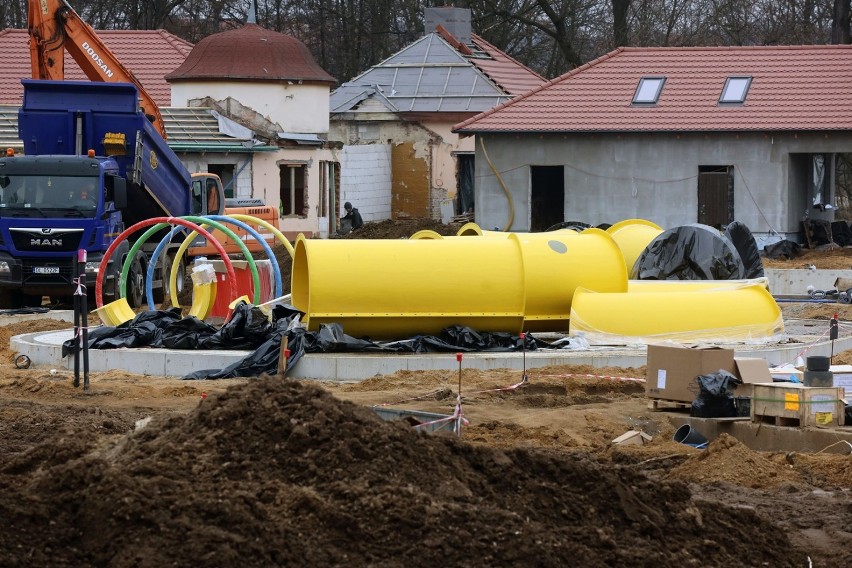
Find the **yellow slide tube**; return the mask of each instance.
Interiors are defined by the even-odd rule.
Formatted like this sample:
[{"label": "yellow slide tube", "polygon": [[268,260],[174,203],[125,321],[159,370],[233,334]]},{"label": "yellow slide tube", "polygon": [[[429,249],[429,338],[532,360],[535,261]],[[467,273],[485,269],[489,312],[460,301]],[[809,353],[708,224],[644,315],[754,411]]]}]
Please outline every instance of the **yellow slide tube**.
[{"label": "yellow slide tube", "polygon": [[611,237],[601,229],[588,229],[581,233],[567,229],[540,233],[514,233],[513,237],[520,243],[524,263],[526,306],[524,325],[525,331],[567,331],[575,288],[582,287],[601,292],[627,292],[627,273],[621,252]]},{"label": "yellow slide tube", "polygon": [[463,237],[475,236],[497,238],[507,238],[512,233],[501,231],[482,230],[475,222],[468,222],[461,227],[457,233],[457,236],[465,236]]},{"label": "yellow slide tube", "polygon": [[784,329],[780,308],[764,285],[754,284],[737,288],[663,293],[656,292],[616,293],[598,293],[583,289],[576,290],[572,304],[570,336],[583,335],[592,343],[632,341],[650,342],[664,340],[687,342],[716,340],[743,341],[768,339],[783,333]]},{"label": "yellow slide tube", "polygon": [[750,279],[728,280],[628,280],[628,293],[640,292],[651,293],[661,293],[703,291],[717,289],[734,289],[751,285],[759,285],[768,289],[768,279],[764,277]]},{"label": "yellow slide tube", "polygon": [[650,221],[639,219],[627,219],[614,224],[606,230],[614,240],[622,252],[628,273],[632,272],[633,267],[641,254],[654,238],[663,232],[662,228]]},{"label": "yellow slide tube", "polygon": [[416,232],[409,237],[409,239],[414,240],[425,239],[442,240],[444,237],[439,233],[433,230],[424,229]]},{"label": "yellow slide tube", "polygon": [[296,241],[292,280],[292,304],[307,314],[303,319],[309,330],[317,330],[321,324],[340,323],[348,335],[376,338],[404,338],[416,333],[435,334],[452,324],[465,325],[481,331],[517,333],[521,331],[524,317],[524,275],[520,247],[516,239],[394,240],[331,240],[307,239],[301,234]]}]

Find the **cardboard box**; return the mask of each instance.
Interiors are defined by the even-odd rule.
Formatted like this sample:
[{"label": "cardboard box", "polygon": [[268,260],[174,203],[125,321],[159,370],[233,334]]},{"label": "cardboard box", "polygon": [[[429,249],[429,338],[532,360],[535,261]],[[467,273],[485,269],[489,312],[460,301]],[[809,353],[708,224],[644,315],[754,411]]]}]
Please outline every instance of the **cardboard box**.
[{"label": "cardboard box", "polygon": [[735,357],[732,349],[713,347],[669,345],[649,345],[647,360],[646,395],[651,398],[690,403],[695,400],[699,392],[699,387],[696,377],[724,370],[742,379],[745,383],[736,389],[734,396],[751,396],[751,384],[772,381],[766,361],[760,358]]},{"label": "cardboard box", "polygon": [[753,384],[754,390],[751,407],[751,418],[753,422],[769,421],[780,426],[822,426],[827,427],[844,425],[845,406],[842,400],[843,389],[835,387],[806,387],[800,384],[786,383]]},{"label": "cardboard box", "polygon": [[852,365],[832,365],[830,368],[833,374],[833,387],[840,387],[844,388],[845,394],[845,398],[848,400],[852,399]]},{"label": "cardboard box", "polygon": [[781,367],[779,368],[770,368],[770,375],[773,380],[776,379],[780,381],[790,381],[790,375],[794,376],[799,383],[803,382],[804,378],[804,371],[798,369],[794,367]]}]

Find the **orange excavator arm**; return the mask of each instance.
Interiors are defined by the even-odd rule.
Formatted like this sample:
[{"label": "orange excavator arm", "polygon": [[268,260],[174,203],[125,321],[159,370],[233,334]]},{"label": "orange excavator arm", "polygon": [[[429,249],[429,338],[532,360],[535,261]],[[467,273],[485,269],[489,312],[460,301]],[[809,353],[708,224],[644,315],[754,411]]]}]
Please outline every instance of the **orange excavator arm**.
[{"label": "orange excavator arm", "polygon": [[141,108],[162,136],[166,138],[164,122],[158,106],[135,77],[114,55],[99,38],[94,29],[81,19],[66,0],[28,0],[28,18],[29,42],[33,78],[44,80],[64,80],[64,50],[68,52],[91,81],[133,83],[139,92]]}]

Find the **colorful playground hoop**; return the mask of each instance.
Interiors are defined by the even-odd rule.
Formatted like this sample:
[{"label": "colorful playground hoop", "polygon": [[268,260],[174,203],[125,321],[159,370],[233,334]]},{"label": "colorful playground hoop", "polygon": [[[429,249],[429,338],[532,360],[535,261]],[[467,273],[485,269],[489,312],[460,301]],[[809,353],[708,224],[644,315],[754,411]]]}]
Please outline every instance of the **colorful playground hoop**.
[{"label": "colorful playground hoop", "polygon": [[[272,250],[259,233],[247,224],[241,221],[232,219],[226,216],[217,215],[204,217],[192,216],[185,216],[181,218],[194,222],[201,226],[211,226],[222,231],[239,246],[249,262],[249,267],[252,273],[254,287],[253,302],[256,306],[259,302],[259,296],[260,282],[255,260],[239,237],[219,223],[230,223],[244,229],[256,239],[270,258],[274,258]],[[152,284],[155,265],[162,251],[175,235],[182,230],[182,227],[174,227],[168,234],[163,237],[153,252],[146,274],[146,292],[148,299],[148,305],[151,310],[155,310],[155,304],[152,297]],[[280,270],[276,263],[274,267],[274,273],[277,295],[281,295],[281,279]],[[168,276],[170,283],[172,280],[172,273],[175,273],[175,282],[180,263],[176,262],[172,266],[172,271]],[[172,306],[180,307],[176,296],[169,287]],[[197,232],[193,232],[188,238],[193,239]]]},{"label": "colorful playground hoop", "polygon": [[[110,245],[106,251],[101,261],[101,266],[107,266],[109,261],[116,249],[126,238],[142,228],[149,227],[153,225],[162,224],[163,226],[178,225],[188,228],[205,237],[217,250],[225,264],[229,282],[237,282],[233,266],[224,248],[209,232],[192,222],[177,217],[157,217],[141,221],[124,230]],[[96,281],[95,292],[96,308],[103,308],[103,285],[104,271],[99,271]],[[126,282],[121,281],[118,287],[120,294],[120,298],[125,298]],[[236,299],[236,287],[231,285],[229,290],[232,301]],[[188,241],[184,242],[188,247]],[[133,257],[128,253],[129,258]]]}]

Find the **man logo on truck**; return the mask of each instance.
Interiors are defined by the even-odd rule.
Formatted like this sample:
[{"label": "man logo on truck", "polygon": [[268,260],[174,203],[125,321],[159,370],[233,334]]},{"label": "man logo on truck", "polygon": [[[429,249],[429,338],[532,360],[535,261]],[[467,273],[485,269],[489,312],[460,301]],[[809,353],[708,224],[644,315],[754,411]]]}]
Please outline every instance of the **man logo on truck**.
[{"label": "man logo on truck", "polygon": [[87,41],[83,41],[82,46],[83,50],[88,54],[98,67],[100,67],[105,73],[107,77],[112,78],[114,73],[106,64],[103,60],[94,50],[88,43]]},{"label": "man logo on truck", "polygon": [[45,239],[37,238],[32,238],[30,242],[31,246],[49,247],[62,246],[64,240],[56,238],[43,238]]}]

